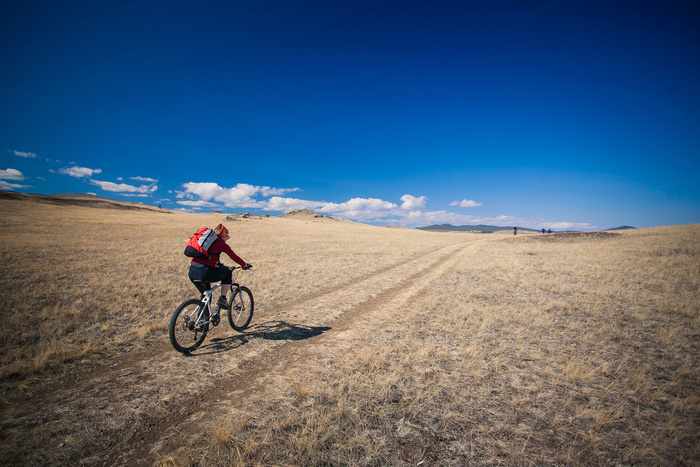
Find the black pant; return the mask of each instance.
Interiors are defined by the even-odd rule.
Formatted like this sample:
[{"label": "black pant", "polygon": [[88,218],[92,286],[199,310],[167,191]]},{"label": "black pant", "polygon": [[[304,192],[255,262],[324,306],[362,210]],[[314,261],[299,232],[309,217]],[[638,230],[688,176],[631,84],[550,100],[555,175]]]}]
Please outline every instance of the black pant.
[{"label": "black pant", "polygon": [[191,263],[189,274],[189,278],[201,292],[203,292],[195,281],[200,281],[206,283],[220,282],[223,284],[232,284],[232,270],[223,266],[215,267],[209,266],[199,263]]}]

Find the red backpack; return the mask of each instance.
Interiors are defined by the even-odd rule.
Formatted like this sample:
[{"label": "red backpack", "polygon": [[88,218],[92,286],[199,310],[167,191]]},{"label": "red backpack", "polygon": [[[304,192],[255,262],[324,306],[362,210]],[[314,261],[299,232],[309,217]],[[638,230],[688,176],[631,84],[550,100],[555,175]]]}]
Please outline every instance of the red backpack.
[{"label": "red backpack", "polygon": [[206,228],[200,228],[188,241],[184,253],[185,256],[195,258],[208,258],[209,256],[208,250],[217,238],[218,238],[216,234],[212,229]]}]

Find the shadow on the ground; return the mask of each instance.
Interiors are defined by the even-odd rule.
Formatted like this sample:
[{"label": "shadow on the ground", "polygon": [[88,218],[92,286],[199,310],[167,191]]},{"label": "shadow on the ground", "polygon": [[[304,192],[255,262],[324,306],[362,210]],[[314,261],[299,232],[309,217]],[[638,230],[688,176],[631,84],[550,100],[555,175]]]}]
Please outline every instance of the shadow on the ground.
[{"label": "shadow on the ground", "polygon": [[[256,324],[252,326],[242,333],[238,333],[228,328],[232,335],[225,337],[216,337],[206,342],[194,355],[202,355],[225,352],[235,349],[255,339],[273,340],[296,341],[303,340],[318,336],[331,329],[330,327],[318,327],[289,323],[285,321],[269,321],[264,323]],[[224,326],[228,327],[226,321],[224,319],[219,326]]]}]

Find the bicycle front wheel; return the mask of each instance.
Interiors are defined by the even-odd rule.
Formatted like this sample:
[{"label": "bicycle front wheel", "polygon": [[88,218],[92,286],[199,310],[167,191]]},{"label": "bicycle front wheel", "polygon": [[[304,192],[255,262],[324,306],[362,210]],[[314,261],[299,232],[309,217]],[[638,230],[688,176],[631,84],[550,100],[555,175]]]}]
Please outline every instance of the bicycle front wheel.
[{"label": "bicycle front wheel", "polygon": [[172,346],[178,351],[182,353],[187,354],[199,347],[204,340],[209,329],[209,314],[207,309],[203,309],[204,305],[200,300],[195,299],[191,299],[182,303],[175,311],[172,316],[169,326],[169,335]]},{"label": "bicycle front wheel", "polygon": [[252,293],[247,287],[242,286],[232,293],[229,302],[230,308],[228,311],[228,318],[230,326],[236,331],[241,332],[247,328],[253,316],[254,305],[254,301]]}]

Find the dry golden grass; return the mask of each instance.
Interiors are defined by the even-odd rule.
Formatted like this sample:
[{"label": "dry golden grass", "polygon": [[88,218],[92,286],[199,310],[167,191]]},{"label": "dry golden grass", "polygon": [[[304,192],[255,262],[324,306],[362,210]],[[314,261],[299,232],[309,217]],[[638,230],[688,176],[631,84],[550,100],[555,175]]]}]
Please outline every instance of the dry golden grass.
[{"label": "dry golden grass", "polygon": [[[402,229],[378,228],[329,219],[257,218],[228,222],[234,250],[256,267],[240,278],[256,295],[256,314],[250,331],[242,336],[222,327],[214,329],[197,356],[185,358],[168,348],[166,326],[173,308],[196,293],[186,278],[187,262],[182,253],[184,242],[198,226],[220,223],[226,215],[96,209],[0,200],[2,258],[9,272],[3,280],[2,297],[6,335],[1,348],[3,464],[18,460],[34,465],[77,463],[82,459],[108,464],[183,465],[691,465],[700,464],[700,306],[700,225],[595,234],[521,235],[438,234]],[[42,388],[71,380],[73,374],[85,374],[87,379],[31,408]]]},{"label": "dry golden grass", "polygon": [[0,258],[7,267],[2,283],[2,302],[5,307],[5,326],[9,331],[0,351],[0,376],[27,375],[73,360],[87,358],[93,353],[138,345],[147,338],[166,331],[168,314],[182,301],[197,295],[187,277],[188,262],[182,253],[183,245],[198,225],[214,225],[222,221],[228,224],[232,236],[231,245],[242,258],[255,264],[255,270],[245,275],[245,281],[255,292],[256,299],[269,307],[333,288],[380,268],[386,260],[391,263],[445,242],[423,243],[419,232],[406,231],[399,248],[385,254],[394,241],[389,229],[377,236],[373,228],[336,220],[326,220],[323,229],[308,228],[315,222],[284,219],[225,220],[223,214],[196,215],[162,211],[130,211],[63,206],[2,200],[0,208],[4,221],[0,235],[3,245]]},{"label": "dry golden grass", "polygon": [[[285,381],[288,388],[262,408],[247,408],[247,427],[232,434],[229,453],[218,452],[213,458],[220,464],[294,465],[301,458],[305,465],[403,465],[425,463],[432,465],[603,465],[693,465],[700,460],[699,426],[700,401],[698,361],[700,276],[698,266],[700,225],[628,232],[505,239],[498,242],[480,242],[464,249],[448,266],[396,308],[372,310],[379,317],[367,319],[352,339],[340,342]],[[225,417],[239,417],[238,410]]]}]

